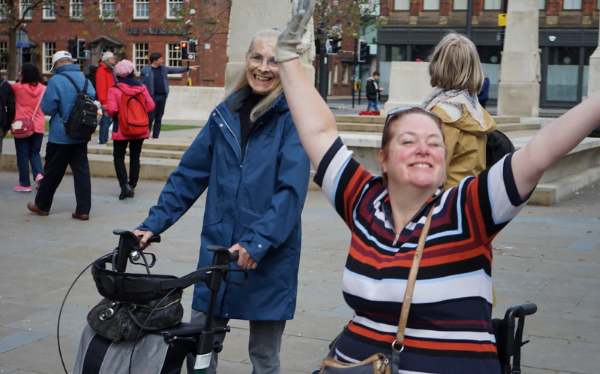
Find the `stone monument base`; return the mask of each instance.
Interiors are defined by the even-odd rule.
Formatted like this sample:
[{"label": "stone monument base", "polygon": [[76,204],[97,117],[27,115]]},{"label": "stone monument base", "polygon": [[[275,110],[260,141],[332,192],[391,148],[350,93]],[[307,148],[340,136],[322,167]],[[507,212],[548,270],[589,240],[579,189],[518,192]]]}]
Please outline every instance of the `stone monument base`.
[{"label": "stone monument base", "polygon": [[429,63],[425,62],[418,62],[399,61],[392,62],[390,74],[389,89],[389,97],[383,109],[384,114],[394,108],[401,106],[419,106],[430,93],[433,89],[430,84],[430,78],[428,72]]},{"label": "stone monument base", "polygon": [[540,87],[539,83],[505,82],[499,82],[499,92],[504,93],[501,100],[498,101],[498,116],[539,117],[539,103]]}]

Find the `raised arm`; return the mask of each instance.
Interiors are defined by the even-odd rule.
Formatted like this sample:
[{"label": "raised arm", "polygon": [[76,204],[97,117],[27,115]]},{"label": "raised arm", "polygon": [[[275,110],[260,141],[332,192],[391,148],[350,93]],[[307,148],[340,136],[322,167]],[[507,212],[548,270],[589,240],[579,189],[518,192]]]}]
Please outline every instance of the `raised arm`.
[{"label": "raised arm", "polygon": [[600,93],[597,93],[563,115],[540,130],[525,147],[516,151],[512,158],[512,167],[517,188],[522,199],[532,190],[542,177],[544,172],[548,169],[557,161],[578,145],[600,122]]},{"label": "raised arm", "polygon": [[306,75],[299,60],[299,56],[296,51],[296,46],[300,44],[307,25],[314,9],[315,0],[298,0],[297,7],[293,10],[292,19],[279,38],[276,49],[276,58],[278,62],[280,76],[283,86],[285,95],[302,144],[316,170],[321,160],[331,145],[339,135],[334,117],[330,110]]}]

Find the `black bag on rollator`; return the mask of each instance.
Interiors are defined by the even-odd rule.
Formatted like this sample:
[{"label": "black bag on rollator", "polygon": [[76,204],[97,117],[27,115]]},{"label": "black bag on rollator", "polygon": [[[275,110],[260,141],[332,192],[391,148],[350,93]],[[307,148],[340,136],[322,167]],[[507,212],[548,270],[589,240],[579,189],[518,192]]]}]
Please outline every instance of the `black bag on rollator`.
[{"label": "black bag on rollator", "polygon": [[[129,231],[115,230],[115,234],[120,236],[119,245],[113,252],[97,260],[92,265],[92,274],[99,294],[104,297],[88,314],[88,324],[82,334],[72,374],[175,374],[180,373],[187,354],[209,354],[213,350],[218,352],[222,348],[220,343],[213,343],[214,335],[227,333],[230,327],[212,328],[215,304],[212,300],[208,307],[210,319],[205,326],[182,323],[183,309],[181,302],[183,289],[195,283],[205,282],[216,300],[216,296],[227,273],[241,270],[229,270],[228,263],[237,261],[237,254],[231,254],[225,247],[209,246],[208,250],[214,252],[213,264],[182,277],[149,274],[156,261],[154,254],[136,250],[140,239]],[[125,273],[128,260],[133,264],[145,266],[147,274]],[[148,242],[160,242],[160,236],[152,237]],[[243,271],[245,280],[238,285],[244,285],[247,280],[247,273]],[[112,264],[112,270],[107,269],[106,263]]]}]

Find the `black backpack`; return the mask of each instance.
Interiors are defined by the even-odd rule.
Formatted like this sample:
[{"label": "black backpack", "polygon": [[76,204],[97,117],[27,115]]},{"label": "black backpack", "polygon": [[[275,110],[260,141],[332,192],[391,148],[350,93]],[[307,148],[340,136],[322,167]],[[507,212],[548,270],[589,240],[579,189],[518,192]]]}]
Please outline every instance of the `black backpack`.
[{"label": "black backpack", "polygon": [[76,101],[66,122],[64,122],[64,116],[62,116],[66,134],[76,140],[82,140],[89,141],[97,126],[97,114],[98,108],[96,105],[87,93],[88,81],[86,77],[84,87],[81,92],[72,78],[65,74],[60,74],[68,79],[73,85],[78,93]]},{"label": "black backpack", "polygon": [[510,140],[505,134],[498,130],[495,130],[487,135],[486,150],[486,167],[490,167],[503,158],[507,154],[515,151],[515,147]]}]

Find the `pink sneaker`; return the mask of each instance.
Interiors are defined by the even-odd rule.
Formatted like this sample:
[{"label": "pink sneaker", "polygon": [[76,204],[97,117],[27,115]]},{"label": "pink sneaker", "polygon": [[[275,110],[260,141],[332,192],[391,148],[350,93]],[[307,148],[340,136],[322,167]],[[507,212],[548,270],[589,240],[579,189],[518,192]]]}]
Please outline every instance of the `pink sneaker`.
[{"label": "pink sneaker", "polygon": [[35,177],[36,186],[36,190],[39,190],[41,182],[42,178],[43,180],[43,176],[41,173],[39,174]]},{"label": "pink sneaker", "polygon": [[19,185],[15,187],[14,186],[13,191],[18,192],[32,192],[32,190],[31,186],[23,187],[25,186]]}]

